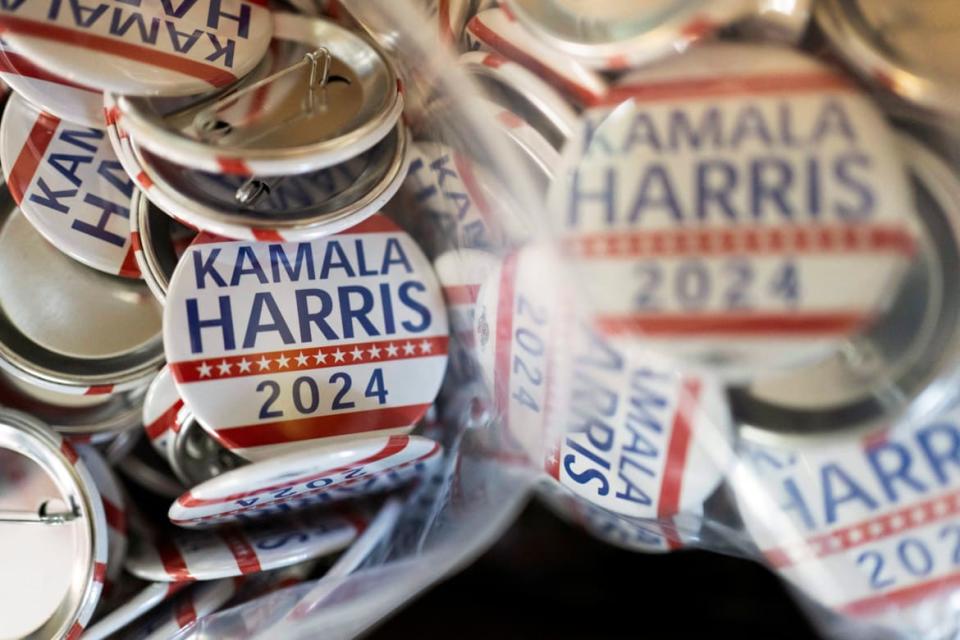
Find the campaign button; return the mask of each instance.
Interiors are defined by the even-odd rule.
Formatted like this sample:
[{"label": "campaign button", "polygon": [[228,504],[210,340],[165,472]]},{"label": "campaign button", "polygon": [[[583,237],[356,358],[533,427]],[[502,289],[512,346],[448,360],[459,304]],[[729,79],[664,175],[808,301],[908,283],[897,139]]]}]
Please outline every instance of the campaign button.
[{"label": "campaign button", "polygon": [[698,0],[694,1],[662,0],[639,3],[627,3],[616,0],[587,3],[565,0],[505,0],[502,5],[509,18],[514,19],[538,38],[562,55],[567,55],[594,69],[608,71],[621,71],[652,62],[688,48],[692,43],[711,36],[720,29],[754,12],[757,6],[750,0]]},{"label": "campaign button", "polygon": [[46,2],[9,2],[0,6],[0,31],[10,47],[43,68],[76,83],[98,89],[134,95],[187,95],[204,93],[231,85],[253,68],[265,54],[274,27],[271,15],[262,0],[203,0],[176,5],[166,2],[125,2],[114,5],[105,2],[64,6],[57,0]]},{"label": "campaign button", "polygon": [[152,446],[163,458],[167,455],[168,441],[172,439],[179,411],[183,406],[183,402],[177,391],[169,365],[165,365],[151,382],[144,399],[143,410],[143,427]]},{"label": "campaign button", "polygon": [[546,81],[520,64],[513,62],[497,53],[480,51],[464,53],[457,63],[479,79],[500,102],[522,116],[537,128],[554,147],[559,148],[571,137],[577,125],[578,115],[562,96]]},{"label": "campaign button", "polygon": [[402,211],[406,228],[415,229],[422,246],[429,256],[436,257],[448,249],[493,249],[507,243],[519,243],[529,236],[529,229],[525,228],[522,215],[514,215],[502,188],[493,179],[485,168],[472,161],[468,156],[439,142],[419,141],[411,145],[411,156],[403,192],[411,202]]},{"label": "campaign button", "polygon": [[0,128],[0,158],[11,194],[31,224],[55,247],[86,265],[107,273],[133,278],[140,277],[130,236],[129,205],[134,186],[116,157],[105,131],[101,128],[90,128],[62,120],[40,111],[18,94],[9,99]]},{"label": "campaign button", "polygon": [[683,373],[664,358],[634,345],[620,345],[597,333],[580,317],[571,291],[563,286],[565,279],[559,256],[545,247],[531,246],[507,257],[481,288],[476,313],[477,354],[506,432],[515,439],[534,466],[584,500],[613,513],[669,523],[676,516],[701,513],[704,501],[716,489],[730,460],[732,432],[730,414],[722,386],[710,378]]},{"label": "campaign button", "polygon": [[600,74],[568,56],[564,55],[538,39],[515,20],[505,7],[497,6],[480,12],[471,18],[466,27],[467,36],[480,44],[525,67],[553,85],[581,106],[588,106],[601,100],[608,90],[608,83]]},{"label": "campaign button", "polygon": [[13,637],[78,637],[93,615],[101,596],[106,575],[110,542],[103,501],[86,462],[71,445],[46,426],[30,416],[12,411],[4,411],[0,416],[0,492],[3,502],[3,518],[0,522],[0,533],[4,542],[0,555],[4,571],[0,582],[3,592],[0,608],[5,636]]},{"label": "campaign button", "polygon": [[[179,636],[182,632],[207,616],[219,610],[233,598],[242,582],[239,577],[201,583],[182,590],[174,599],[146,618],[140,618],[124,632],[124,640],[166,640]],[[168,583],[172,586],[178,583]]]},{"label": "campaign button", "polygon": [[192,583],[186,582],[173,583],[169,582],[159,582],[149,584],[122,604],[97,620],[97,622],[86,629],[83,634],[84,640],[105,640],[121,629],[132,623]]},{"label": "campaign button", "polygon": [[179,531],[169,536],[165,535],[153,541],[135,541],[126,565],[129,572],[145,580],[175,582],[190,580],[209,580],[256,573],[288,566],[337,552],[348,546],[364,527],[364,519],[355,520],[336,513],[304,513],[295,518],[288,518],[260,524],[246,529],[234,527],[208,531]]},{"label": "campaign button", "polygon": [[108,544],[108,554],[107,565],[104,581],[104,594],[108,593],[120,578],[127,555],[128,542],[126,509],[124,493],[118,479],[101,454],[95,449],[89,446],[78,446],[77,452],[85,464],[99,492],[107,524]]},{"label": "campaign button", "polygon": [[[769,564],[783,578],[818,603],[858,620],[883,625],[909,636],[927,636],[933,625],[950,619],[960,580],[957,551],[960,540],[960,465],[956,462],[960,443],[960,407],[955,399],[945,411],[922,420],[910,420],[860,433],[810,437],[784,437],[753,428],[742,428],[738,464],[729,478],[745,527]],[[937,627],[951,636],[956,631]]]},{"label": "campaign button", "polygon": [[115,97],[122,124],[147,150],[187,168],[230,175],[271,177],[301,174],[341,164],[374,146],[397,126],[403,107],[403,87],[390,61],[374,41],[326,20],[293,14],[273,13],[275,46],[270,48],[269,58],[227,94],[212,98],[201,94],[189,100],[138,96],[120,90]]},{"label": "campaign button", "polygon": [[162,366],[161,315],[158,304],[142,281],[111,276],[79,264],[46,241],[11,202],[7,201],[0,211],[0,269],[6,276],[0,283],[0,300],[4,321],[0,326],[0,365],[10,374],[36,386],[56,392],[77,395],[108,395],[142,388]]},{"label": "campaign button", "polygon": [[951,389],[960,353],[960,299],[952,284],[960,247],[960,181],[954,167],[929,148],[906,133],[898,136],[898,152],[909,168],[918,217],[923,230],[917,244],[917,256],[892,293],[890,307],[862,333],[847,342],[838,352],[813,364],[766,376],[729,390],[735,415],[744,423],[781,433],[808,434],[864,429],[905,413],[915,416],[936,411],[952,399]]},{"label": "campaign button", "polygon": [[202,425],[227,448],[248,459],[257,460],[302,447],[306,443],[408,432],[433,403],[442,382],[447,360],[448,326],[442,293],[431,266],[412,238],[380,213],[341,234],[314,241],[296,243],[231,241],[201,234],[187,250],[171,281],[164,317],[164,340],[167,356],[180,395]]},{"label": "campaign button", "polygon": [[715,44],[701,46],[652,68],[631,73],[608,95],[608,106],[586,110],[580,132],[564,149],[562,167],[550,189],[548,210],[559,230],[566,254],[581,272],[599,329],[607,335],[637,340],[730,379],[742,380],[828,356],[850,337],[864,330],[889,304],[891,295],[916,253],[918,227],[906,170],[889,126],[874,105],[845,76],[798,52],[754,45]]},{"label": "campaign button", "polygon": [[178,498],[170,507],[168,514],[172,523],[187,528],[219,526],[231,522],[249,522],[281,515],[315,506],[392,490],[430,474],[441,459],[442,447],[434,441],[416,436],[389,436],[356,439],[336,445],[303,445],[297,450],[239,468],[216,477],[192,489]]},{"label": "campaign button", "polygon": [[88,127],[102,127],[103,96],[101,91],[75,83],[50,72],[9,47],[4,41],[0,39],[0,78],[17,93],[45,112],[55,117]]}]

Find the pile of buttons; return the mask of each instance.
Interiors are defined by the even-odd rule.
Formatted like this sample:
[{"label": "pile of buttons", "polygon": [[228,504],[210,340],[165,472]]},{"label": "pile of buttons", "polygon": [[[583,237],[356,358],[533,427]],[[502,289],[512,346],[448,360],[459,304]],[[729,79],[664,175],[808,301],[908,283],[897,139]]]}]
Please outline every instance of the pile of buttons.
[{"label": "pile of buttons", "polygon": [[[401,6],[309,0],[113,0],[102,2],[0,1],[0,76],[9,88],[0,126],[0,161],[7,186],[0,195],[0,532],[0,638],[171,638],[203,617],[315,577],[321,580],[291,611],[271,611],[270,637],[293,637],[328,592],[323,579],[351,575],[389,534],[413,491],[437,484],[454,498],[498,475],[519,472],[556,513],[611,544],[651,554],[698,546],[761,557],[826,620],[856,621],[937,638],[957,632],[960,522],[960,306],[952,283],[960,263],[960,180],[949,159],[960,85],[955,53],[960,26],[949,2],[697,0],[595,0],[422,0],[402,5],[427,14],[415,39],[455,62],[464,95],[452,97],[432,73],[445,65],[406,52]],[[471,145],[436,129],[463,116],[492,126],[474,146],[490,145],[543,205],[530,211],[502,167],[466,152]],[[492,463],[470,477],[461,450]]]},{"label": "pile of buttons", "polygon": [[957,554],[960,412],[955,389],[960,363],[956,284],[960,241],[960,191],[952,126],[960,94],[960,69],[955,65],[960,19],[955,4],[824,0],[817,2],[572,2],[565,0],[502,0],[467,21],[459,67],[486,89],[488,110],[539,180],[550,239],[506,233],[513,250],[487,266],[464,250],[459,274],[476,273],[475,353],[501,419],[502,438],[540,471],[539,496],[559,514],[612,544],[650,553],[695,546],[738,552],[763,559],[798,591],[831,632],[835,621],[883,625],[919,637],[951,637],[959,627]]},{"label": "pile of buttons", "polygon": [[348,20],[321,16],[312,2],[298,3],[311,14],[260,0],[208,0],[176,3],[151,1],[90,4],[6,2],[0,10],[0,75],[10,90],[0,129],[0,157],[7,186],[2,195],[0,241],[5,274],[0,285],[0,380],[4,410],[0,415],[0,531],[4,541],[0,636],[42,638],[171,637],[201,616],[324,573],[340,550],[339,573],[352,571],[379,538],[363,543],[371,517],[383,517],[383,495],[415,485],[438,464],[444,448],[435,440],[412,432],[432,406],[447,368],[448,328],[442,291],[429,260],[411,236],[380,211],[404,182],[410,155],[402,83],[385,51]]}]

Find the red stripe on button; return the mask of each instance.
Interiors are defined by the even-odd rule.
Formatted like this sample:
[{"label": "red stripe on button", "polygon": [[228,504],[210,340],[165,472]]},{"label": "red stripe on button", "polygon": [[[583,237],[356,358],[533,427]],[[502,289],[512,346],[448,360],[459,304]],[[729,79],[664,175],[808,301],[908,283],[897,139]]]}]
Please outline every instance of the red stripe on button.
[{"label": "red stripe on button", "polygon": [[366,219],[354,226],[337,235],[372,233],[397,232],[401,230],[396,223],[386,216],[381,214],[376,214]]},{"label": "red stripe on button", "polygon": [[[141,277],[141,273],[135,257],[136,249],[135,243],[131,242],[118,273],[119,275],[127,278],[138,279]],[[139,245],[139,234],[137,234],[137,245]]]},{"label": "red stripe on button", "polygon": [[197,616],[193,601],[191,594],[187,594],[175,604],[174,610],[175,614],[176,622],[179,628],[182,629],[196,621]]},{"label": "red stripe on button", "polygon": [[177,503],[183,506],[190,507],[225,503],[275,491],[295,484],[308,483],[316,479],[331,475],[385,459],[403,451],[409,445],[409,436],[391,436],[381,450],[366,458],[342,466],[336,467],[296,479],[291,479],[281,484],[259,488],[253,491],[232,494],[218,498],[208,499],[194,497],[189,491],[177,499]]},{"label": "red stripe on button", "polygon": [[224,157],[217,157],[216,161],[223,173],[230,175],[251,176],[252,172],[244,160]]},{"label": "red stripe on button", "polygon": [[268,423],[217,429],[217,439],[230,448],[247,448],[281,444],[347,435],[362,434],[412,426],[429,408],[431,404],[421,404],[311,417],[297,420],[287,420]]},{"label": "red stripe on button", "polygon": [[164,598],[168,598],[182,590],[193,583],[192,581],[184,581],[182,582],[171,582],[167,584],[166,592]]},{"label": "red stripe on button", "polygon": [[7,73],[52,83],[96,94],[101,93],[97,90],[74,82],[49,72],[35,64],[30,59],[8,49],[0,49],[0,73]]},{"label": "red stripe on button", "polygon": [[700,380],[688,379],[682,383],[677,407],[673,420],[670,439],[668,445],[662,485],[658,505],[658,518],[668,518],[679,513],[682,484],[692,432],[692,422],[698,404],[701,387]]},{"label": "red stripe on button", "polygon": [[157,551],[166,573],[170,576],[177,582],[191,581],[195,579],[190,573],[188,569],[184,558],[178,548],[170,540],[162,540],[157,545]]},{"label": "red stripe on button", "polygon": [[236,81],[237,77],[233,74],[212,65],[188,59],[158,50],[112,38],[92,34],[28,19],[5,14],[0,22],[0,33],[13,33],[24,36],[37,38],[100,52],[138,62],[153,67],[166,69],[204,81],[215,87],[223,87]]},{"label": "red stripe on button", "polygon": [[108,526],[121,534],[125,534],[126,530],[126,516],[124,510],[112,502],[104,498],[102,501]]},{"label": "red stripe on button", "polygon": [[596,326],[604,335],[611,336],[641,334],[652,336],[688,336],[692,335],[737,336],[764,334],[768,337],[788,335],[849,335],[862,327],[871,317],[859,311],[829,313],[744,313],[688,315],[682,314],[661,314],[651,315],[633,314],[601,316],[596,321]]},{"label": "red stripe on button", "polygon": [[134,252],[142,251],[142,247],[140,233],[137,231],[131,231],[131,247]]},{"label": "red stripe on button", "polygon": [[39,165],[54,137],[61,120],[45,113],[40,113],[29,134],[26,143],[21,150],[7,179],[11,194],[17,204],[21,204],[25,194],[32,182]]},{"label": "red stripe on button", "polygon": [[154,184],[152,180],[145,172],[141,171],[136,177],[137,181],[143,189],[148,190],[152,188]]},{"label": "red stripe on button", "polygon": [[176,402],[161,414],[156,420],[145,426],[145,430],[148,436],[151,440],[155,440],[162,435],[176,423],[177,414],[183,405],[183,400],[178,398]]},{"label": "red stripe on button", "polygon": [[83,626],[78,623],[80,622],[75,622],[73,626],[70,629],[68,633],[64,636],[64,640],[77,640],[81,635],[83,631]]},{"label": "red stripe on button", "polygon": [[456,286],[449,286],[443,287],[443,294],[447,302],[452,305],[473,304],[477,302],[480,285],[458,285]]},{"label": "red stripe on button", "polygon": [[101,562],[97,562],[94,566],[94,572],[93,581],[99,583],[103,584],[105,579],[107,569],[106,564]]},{"label": "red stripe on button", "polygon": [[110,384],[108,385],[94,385],[88,388],[83,394],[89,396],[92,395],[104,395],[112,393],[114,389],[115,385]]},{"label": "red stripe on button", "polygon": [[239,530],[235,529],[228,529],[220,532],[221,539],[226,543],[236,562],[242,574],[260,573],[261,569],[256,552],[252,546]]},{"label": "red stripe on button", "polygon": [[64,440],[61,444],[60,449],[62,453],[66,456],[71,464],[75,464],[78,459],[78,455],[72,445],[68,441]]},{"label": "red stripe on button", "polygon": [[252,234],[257,241],[264,242],[284,242],[284,239],[277,230],[256,229],[252,229]]}]

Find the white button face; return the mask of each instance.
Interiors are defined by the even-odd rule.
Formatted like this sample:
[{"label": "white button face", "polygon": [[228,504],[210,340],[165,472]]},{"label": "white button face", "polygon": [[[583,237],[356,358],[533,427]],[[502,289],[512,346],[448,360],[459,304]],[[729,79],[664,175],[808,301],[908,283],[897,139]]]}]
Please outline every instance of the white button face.
[{"label": "white button face", "polygon": [[609,105],[585,111],[580,132],[564,150],[562,168],[551,188],[548,207],[570,260],[580,269],[596,324],[606,335],[638,340],[732,379],[751,379],[760,373],[825,358],[850,336],[863,330],[884,308],[915,252],[919,233],[909,182],[894,139],[883,117],[849,80],[804,55],[777,48],[720,44],[704,46],[628,77],[610,93]]},{"label": "white button face", "polygon": [[325,446],[306,445],[293,452],[262,461],[224,473],[192,489],[177,499],[171,506],[168,514],[172,523],[185,528],[218,526],[229,522],[248,522],[277,516],[291,511],[386,491],[427,476],[441,460],[442,448],[437,442],[417,436],[392,436],[357,439],[340,445]]},{"label": "white button face", "polygon": [[960,409],[955,401],[947,411],[926,420],[899,424],[888,431],[833,438],[779,438],[750,429],[743,432],[739,463],[730,481],[747,530],[775,571],[823,605],[849,616],[894,627],[908,635],[923,635],[932,620],[946,620],[960,575],[956,552],[960,543]]},{"label": "white button face", "polygon": [[262,0],[203,0],[180,3],[135,0],[131,2],[65,5],[60,2],[11,2],[0,7],[0,27],[9,46],[41,67],[74,82],[98,89],[134,95],[186,95],[202,93],[230,85],[253,68],[263,57],[272,36],[272,17]]},{"label": "white button face", "polygon": [[143,411],[143,425],[147,436],[157,453],[164,457],[167,455],[168,447],[173,438],[178,413],[183,406],[183,401],[178,394],[169,365],[163,367],[151,383],[144,398]]},{"label": "white button face", "polygon": [[410,236],[379,214],[345,232],[325,239],[298,243],[256,243],[199,236],[183,256],[172,278],[165,309],[164,338],[166,352],[180,395],[199,420],[224,446],[253,461],[299,448],[307,443],[408,432],[428,409],[440,388],[447,361],[448,325],[441,291],[428,261]]},{"label": "white button face", "polygon": [[35,64],[32,60],[10,48],[4,41],[0,40],[0,78],[16,92],[33,104],[38,106],[44,111],[56,117],[89,127],[103,127],[103,96],[101,91],[72,82],[53,73],[46,69]]},{"label": "white button face", "polygon": [[228,528],[215,531],[183,531],[153,542],[141,541],[134,545],[127,563],[127,570],[145,581],[180,582],[188,580],[206,580],[252,574],[288,566],[339,551],[347,546],[354,540],[366,522],[359,516],[354,522],[340,514],[303,514],[295,520],[281,520],[257,525],[248,529]]},{"label": "white button face", "polygon": [[630,344],[626,348],[596,334],[574,316],[574,303],[556,256],[534,245],[506,258],[481,288],[475,313],[478,357],[501,414],[501,423],[534,464],[575,495],[595,506],[629,517],[668,521],[678,515],[701,513],[704,501],[716,489],[731,458],[732,427],[722,386],[704,377],[680,375],[665,359]]},{"label": "white button face", "polygon": [[0,159],[11,193],[32,225],[55,247],[86,265],[107,273],[133,278],[140,276],[130,236],[130,200],[135,186],[117,159],[105,130],[78,125],[40,112],[17,94],[9,99],[0,130]]}]

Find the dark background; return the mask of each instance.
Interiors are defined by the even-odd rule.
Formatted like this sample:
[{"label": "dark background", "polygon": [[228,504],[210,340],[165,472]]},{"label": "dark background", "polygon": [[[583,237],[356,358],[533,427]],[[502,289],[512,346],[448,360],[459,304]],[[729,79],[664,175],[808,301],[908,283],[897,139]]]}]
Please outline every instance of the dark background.
[{"label": "dark background", "polygon": [[600,542],[560,520],[537,504],[531,504],[503,538],[470,568],[433,588],[368,636],[377,640],[405,637],[470,639],[475,638],[651,638],[728,637],[740,640],[756,638],[784,640],[819,638],[777,579],[760,565],[739,559],[698,551],[682,551],[667,555],[651,555],[628,552]]}]

